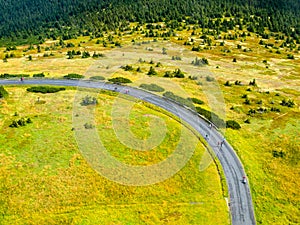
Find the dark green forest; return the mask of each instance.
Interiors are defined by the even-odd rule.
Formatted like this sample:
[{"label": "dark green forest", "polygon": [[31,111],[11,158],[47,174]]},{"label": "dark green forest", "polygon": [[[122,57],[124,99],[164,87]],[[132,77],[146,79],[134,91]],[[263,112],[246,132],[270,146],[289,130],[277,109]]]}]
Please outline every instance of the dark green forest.
[{"label": "dark green forest", "polygon": [[[245,28],[249,31],[264,35],[265,31],[276,32],[280,32],[297,40],[300,33],[300,0],[83,0],[53,0],[49,1],[39,0],[0,0],[0,41],[1,45],[32,43],[34,44],[41,43],[46,39],[56,39],[60,38],[64,40],[75,38],[80,35],[96,37],[100,37],[107,31],[123,31],[128,29],[128,22],[138,22],[140,25],[159,22],[165,22],[169,28],[174,29],[178,28],[181,23],[198,25],[199,27],[212,29],[217,32],[230,30],[238,25],[241,29]],[[228,20],[221,20],[226,17],[232,19]]]}]

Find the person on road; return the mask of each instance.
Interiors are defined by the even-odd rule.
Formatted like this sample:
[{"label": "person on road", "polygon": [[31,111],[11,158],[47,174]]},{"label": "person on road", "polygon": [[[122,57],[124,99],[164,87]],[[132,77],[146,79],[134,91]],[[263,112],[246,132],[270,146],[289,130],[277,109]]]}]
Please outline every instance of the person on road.
[{"label": "person on road", "polygon": [[225,143],[225,138],[223,138],[223,140],[221,142],[220,146],[222,147]]}]

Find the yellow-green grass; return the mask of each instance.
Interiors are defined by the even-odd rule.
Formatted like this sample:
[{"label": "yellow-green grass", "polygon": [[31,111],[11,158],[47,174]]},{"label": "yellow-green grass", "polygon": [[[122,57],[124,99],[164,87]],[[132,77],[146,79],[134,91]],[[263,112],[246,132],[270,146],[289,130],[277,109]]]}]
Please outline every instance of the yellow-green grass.
[{"label": "yellow-green grass", "polygon": [[[78,150],[72,128],[72,114],[73,102],[76,91],[71,89],[54,94],[45,94],[27,93],[25,87],[11,87],[6,87],[10,94],[6,100],[1,100],[0,111],[1,122],[0,139],[0,224],[159,224],[229,224],[229,218],[228,209],[222,193],[220,178],[216,165],[212,164],[203,172],[199,172],[199,164],[205,151],[203,145],[199,142],[191,159],[183,169],[172,177],[160,183],[143,187],[127,186],[115,183],[101,176],[91,167]],[[155,150],[137,153],[117,143],[109,142],[109,140],[117,141],[114,135],[111,124],[111,109],[116,98],[114,94],[98,93],[99,104],[96,108],[96,128],[100,136],[104,137],[106,148],[117,158],[121,161],[138,165],[146,165],[155,163],[173,153],[172,143],[177,143],[180,133],[181,126],[174,117],[170,117],[163,111],[142,102],[135,104],[130,115],[131,131],[139,137],[147,136],[147,125],[151,119],[148,115],[156,116],[165,121],[168,129],[165,142]],[[9,128],[10,121],[21,117],[30,117],[34,123],[18,128]],[[87,95],[96,93],[86,92]],[[15,116],[16,111],[19,115]]]},{"label": "yellow-green grass", "polygon": [[[228,129],[224,132],[227,139],[233,146],[244,164],[250,182],[254,203],[256,216],[258,224],[299,224],[299,212],[300,194],[298,186],[300,180],[299,176],[300,170],[299,159],[300,161],[300,135],[299,99],[297,99],[297,92],[292,89],[287,89],[277,90],[278,96],[273,92],[268,93],[261,92],[259,88],[251,87],[252,91],[247,93],[247,86],[234,86],[228,87],[222,86],[225,99],[227,103],[227,118],[236,120],[242,125],[242,129],[238,131]],[[256,109],[260,107],[267,108],[275,107],[279,108],[282,112],[269,112],[252,116],[247,115],[248,109]],[[280,105],[281,100],[292,98],[297,105],[293,108],[284,107]],[[251,99],[251,105],[244,105],[245,99],[240,97],[244,94],[248,94],[248,98]],[[274,151],[280,152],[284,152],[284,157],[274,157]],[[244,123],[245,119],[250,119],[251,124]],[[258,100],[262,100],[262,104],[256,104]],[[233,105],[234,109],[230,109]]]},{"label": "yellow-green grass", "polygon": [[[204,50],[197,54],[199,58],[206,57],[209,62],[209,66],[205,67],[218,81],[223,92],[226,103],[227,118],[236,120],[242,125],[242,129],[238,132],[230,130],[223,131],[242,159],[251,184],[257,219],[259,224],[276,224],[297,223],[297,211],[299,211],[299,193],[295,188],[295,180],[299,175],[299,165],[292,164],[289,160],[293,158],[297,159],[299,141],[292,136],[299,130],[299,123],[296,122],[299,114],[299,85],[300,63],[299,53],[280,48],[281,54],[276,54],[274,49],[267,49],[263,46],[258,45],[260,39],[251,33],[251,37],[246,37],[246,42],[240,38],[236,40],[226,40],[224,47],[218,45],[221,40],[217,40],[217,46],[212,46],[212,50]],[[34,56],[33,62],[29,62],[27,58],[17,59],[9,59],[10,66],[0,67],[0,73],[9,72],[19,72],[28,71],[32,73],[36,71],[41,72],[49,71],[50,76],[59,77],[70,72],[85,73],[90,71],[90,67],[96,61],[90,59],[60,60],[65,56],[67,49],[62,49],[62,54],[54,51],[55,55],[54,59],[39,59]],[[200,98],[207,104],[202,107],[208,108],[208,102],[200,86],[194,81],[186,79],[166,79],[162,81],[154,77],[149,78],[146,74],[150,66],[149,63],[141,66],[144,73],[129,73],[119,69],[113,76],[121,75],[132,79],[136,86],[145,81],[160,84],[168,90],[178,94],[186,93],[184,97],[188,96]],[[257,108],[261,106],[256,104],[256,100],[263,100],[263,107],[270,108],[274,106],[270,103],[273,99],[277,107],[281,109],[280,113],[269,113],[250,117],[246,115],[250,108]],[[252,92],[246,92],[247,86],[224,87],[223,85],[228,79],[232,83],[238,79],[245,85],[254,79],[258,82],[258,88],[251,87]],[[81,50],[90,46],[90,51],[97,50],[102,51],[102,47],[95,44],[95,40],[89,41],[87,37],[72,41],[77,44],[83,41]],[[283,159],[273,158],[272,153],[279,145],[282,150],[297,149],[288,157]],[[280,106],[280,102],[283,98],[295,100],[296,106],[292,109]],[[192,33],[187,31],[177,32],[180,36],[184,37],[184,41],[179,41],[175,38],[170,38],[170,41],[182,45]],[[253,101],[250,106],[243,104],[244,100],[240,97],[244,94],[248,94],[249,98]],[[137,40],[142,35],[124,36],[124,43],[128,43],[133,38]],[[280,144],[281,137],[285,142],[291,142],[291,146],[286,148]],[[237,48],[238,44],[253,51],[245,52]],[[290,60],[285,57],[291,52],[295,56],[296,60]],[[248,118],[252,121],[250,125],[243,123]],[[278,201],[277,195],[288,200]],[[229,49],[231,53],[223,53],[222,49]],[[136,61],[131,63],[136,68],[139,64]],[[168,70],[172,68],[163,68],[159,75],[163,75],[163,70]],[[285,185],[286,189],[278,189],[280,185]],[[281,96],[275,96],[275,92],[279,92]],[[39,67],[36,61],[42,60]],[[271,181],[264,185],[263,180]],[[275,43],[272,37],[269,43]],[[236,63],[232,62],[234,58],[238,59]],[[177,83],[184,91],[179,89],[176,85]],[[153,40],[153,38],[147,38],[142,40]],[[263,93],[271,90],[271,94]],[[192,49],[188,45],[185,49]],[[282,41],[276,44],[277,48]],[[234,105],[234,110],[229,109]],[[279,123],[281,128],[276,128]],[[105,50],[111,50],[110,46]],[[262,62],[267,59],[267,63]],[[268,165],[268,169],[263,169]],[[286,176],[284,171],[288,171]],[[57,55],[57,61],[54,60]],[[18,70],[20,65],[22,69]],[[158,57],[153,60],[157,61]],[[286,134],[282,137],[282,133]]]}]

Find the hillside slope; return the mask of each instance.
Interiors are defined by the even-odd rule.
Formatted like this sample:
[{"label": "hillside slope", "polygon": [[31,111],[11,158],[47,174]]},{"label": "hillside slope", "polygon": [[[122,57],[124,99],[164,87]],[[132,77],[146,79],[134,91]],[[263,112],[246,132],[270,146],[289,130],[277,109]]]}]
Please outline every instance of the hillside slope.
[{"label": "hillside slope", "polygon": [[278,0],[255,0],[239,1],[228,0],[224,1],[218,0],[211,0],[207,1],[201,0],[152,0],[148,1],[144,0],[123,0],[119,1],[115,0],[66,0],[62,1],[56,0],[51,1],[33,0],[0,0],[0,39],[9,38],[14,41],[22,39],[27,40],[32,36],[36,36],[40,42],[45,38],[56,38],[67,32],[70,38],[85,32],[96,34],[102,31],[120,29],[125,28],[126,21],[145,23],[175,20],[179,21],[186,20],[191,24],[198,24],[205,28],[208,27],[209,19],[227,17],[243,18],[245,22],[249,22],[253,24],[253,28],[258,27],[257,31],[262,33],[263,27],[275,32],[280,31],[286,34],[300,34],[300,2],[296,0],[290,0],[286,1]]}]

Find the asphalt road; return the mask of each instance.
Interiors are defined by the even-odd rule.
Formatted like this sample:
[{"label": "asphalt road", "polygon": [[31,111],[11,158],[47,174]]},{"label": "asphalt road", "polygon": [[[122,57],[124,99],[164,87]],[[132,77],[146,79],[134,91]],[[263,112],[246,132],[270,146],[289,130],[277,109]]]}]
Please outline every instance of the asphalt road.
[{"label": "asphalt road", "polygon": [[217,129],[209,127],[209,123],[195,112],[170,100],[139,89],[101,82],[69,80],[47,80],[42,79],[40,80],[26,80],[23,82],[16,80],[0,80],[0,85],[32,85],[36,84],[43,85],[71,86],[93,88],[109,90],[114,90],[117,88],[116,92],[126,93],[134,97],[148,102],[158,106],[172,113],[192,126],[201,136],[205,137],[209,145],[210,145],[221,164],[226,178],[229,194],[229,204],[231,216],[231,221],[233,225],[251,225],[256,224],[248,179],[245,185],[242,181],[243,176],[246,176],[241,162],[233,149],[225,139],[223,146],[222,147],[218,146],[217,142],[221,143],[224,139]]}]

